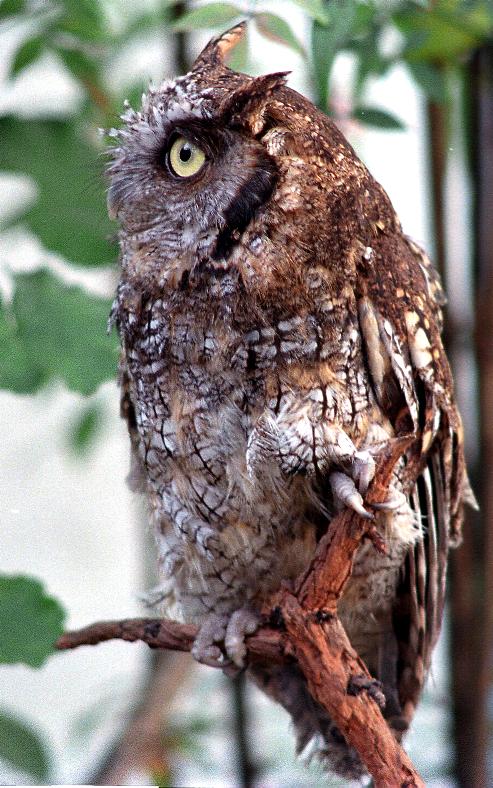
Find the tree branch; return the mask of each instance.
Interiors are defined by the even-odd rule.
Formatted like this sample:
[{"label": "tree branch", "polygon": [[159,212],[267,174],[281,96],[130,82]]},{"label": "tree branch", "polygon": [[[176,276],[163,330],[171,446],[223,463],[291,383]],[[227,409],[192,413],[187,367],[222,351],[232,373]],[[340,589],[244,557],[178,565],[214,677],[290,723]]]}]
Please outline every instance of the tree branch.
[{"label": "tree branch", "polygon": [[[266,624],[246,640],[249,662],[277,663],[296,660],[307,680],[310,693],[327,711],[349,744],[356,749],[378,787],[422,788],[424,784],[408,757],[394,737],[380,710],[385,700],[377,682],[371,677],[365,664],[354,650],[337,615],[337,603],[351,574],[355,552],[365,537],[371,539],[376,549],[385,552],[385,543],[372,522],[346,510],[335,517],[319,544],[315,555],[308,569],[291,588],[283,587],[273,600],[281,627]],[[162,619],[128,619],[122,621],[100,622],[74,632],[65,633],[56,644],[58,649],[68,649],[116,638],[131,641],[142,640],[152,648],[190,651],[197,631],[196,627]],[[366,497],[369,504],[385,501],[394,465],[410,443],[411,438],[406,436],[391,441],[379,458],[375,478]]]}]

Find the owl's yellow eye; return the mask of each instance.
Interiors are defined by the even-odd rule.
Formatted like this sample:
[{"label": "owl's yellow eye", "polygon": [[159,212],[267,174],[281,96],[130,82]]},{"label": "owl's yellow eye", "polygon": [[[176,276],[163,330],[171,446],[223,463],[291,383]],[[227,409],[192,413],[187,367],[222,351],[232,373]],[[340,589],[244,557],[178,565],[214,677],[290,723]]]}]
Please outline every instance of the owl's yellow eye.
[{"label": "owl's yellow eye", "polygon": [[198,173],[204,164],[205,160],[205,155],[203,151],[184,137],[180,136],[173,143],[169,151],[169,164],[173,173],[184,178],[192,176]]}]

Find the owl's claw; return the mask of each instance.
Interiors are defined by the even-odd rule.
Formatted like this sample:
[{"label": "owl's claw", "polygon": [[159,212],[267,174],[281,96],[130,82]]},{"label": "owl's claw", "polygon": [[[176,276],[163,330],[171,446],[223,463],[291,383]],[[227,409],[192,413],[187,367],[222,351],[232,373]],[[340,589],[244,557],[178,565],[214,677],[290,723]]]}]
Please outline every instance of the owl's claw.
[{"label": "owl's claw", "polygon": [[370,503],[371,507],[379,511],[387,511],[392,512],[398,510],[407,504],[407,499],[404,493],[394,488],[389,489],[390,497],[386,501],[378,503]]},{"label": "owl's claw", "polygon": [[366,519],[374,519],[374,515],[365,509],[363,499],[356,487],[355,483],[352,478],[345,474],[340,472],[332,472],[329,477],[329,480],[334,498],[337,503],[342,506],[346,506],[352,509]]},{"label": "owl's claw", "polygon": [[[210,614],[201,626],[191,649],[192,656],[198,661],[212,667],[233,668],[232,674],[236,672],[235,668],[243,669],[247,650],[245,644],[245,638],[256,631],[260,623],[260,616],[249,607],[237,609],[231,616],[225,615]],[[224,643],[224,651],[217,644]]]},{"label": "owl's claw", "polygon": [[231,663],[217,644],[223,642],[225,638],[229,617],[225,615],[210,614],[201,626],[192,646],[191,653],[196,660],[201,663],[213,667],[225,667]]},{"label": "owl's claw", "polygon": [[368,489],[369,485],[375,474],[376,465],[374,459],[368,451],[364,450],[362,451],[356,451],[353,457],[351,467],[351,476],[359,493],[364,496]]},{"label": "owl's claw", "polygon": [[245,659],[247,651],[245,643],[245,638],[249,635],[253,634],[258,628],[260,623],[260,616],[250,608],[241,608],[233,613],[227,625],[225,640],[225,649],[228,656],[238,668],[243,668],[245,664]]}]

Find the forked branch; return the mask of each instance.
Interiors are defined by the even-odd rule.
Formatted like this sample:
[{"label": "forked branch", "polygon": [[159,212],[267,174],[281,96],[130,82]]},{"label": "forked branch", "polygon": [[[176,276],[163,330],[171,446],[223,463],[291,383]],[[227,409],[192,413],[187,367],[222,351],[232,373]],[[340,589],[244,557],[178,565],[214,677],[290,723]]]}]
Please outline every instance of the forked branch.
[{"label": "forked branch", "polygon": [[[363,539],[370,538],[377,550],[385,550],[384,542],[372,523],[349,511],[344,511],[334,518],[309,567],[293,588],[284,588],[276,595],[275,604],[277,615],[247,639],[248,658],[250,662],[276,663],[295,660],[306,677],[311,694],[327,711],[350,745],[355,748],[379,788],[420,788],[425,785],[407,755],[395,739],[381,712],[385,700],[377,682],[371,677],[366,666],[353,649],[337,614],[337,604],[352,570],[354,554]],[[128,619],[123,621],[100,622],[74,632],[65,633],[58,641],[57,648],[68,649],[116,638],[129,641],[141,640],[153,648],[189,651],[197,631],[195,627],[163,619]],[[409,443],[409,438],[399,438],[392,442],[378,460],[376,476],[366,497],[369,504],[385,501],[394,465]]]}]

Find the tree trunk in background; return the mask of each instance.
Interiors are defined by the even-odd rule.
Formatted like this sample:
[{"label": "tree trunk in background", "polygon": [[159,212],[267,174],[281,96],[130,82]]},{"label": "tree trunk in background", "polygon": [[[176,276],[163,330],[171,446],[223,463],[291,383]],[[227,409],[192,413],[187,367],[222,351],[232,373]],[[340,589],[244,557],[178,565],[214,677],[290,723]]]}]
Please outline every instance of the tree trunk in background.
[{"label": "tree trunk in background", "polygon": [[[174,33],[173,37],[174,43],[174,60],[177,72],[177,76],[187,73],[191,65],[189,61],[188,52],[188,33],[181,31]],[[166,11],[171,14],[171,19],[177,19],[184,15],[187,10],[187,2],[178,2],[169,10]]]},{"label": "tree trunk in background", "polygon": [[[464,542],[460,549],[452,552],[450,572],[451,662],[451,681],[455,754],[454,772],[459,785],[465,788],[486,788],[490,784],[487,771],[488,729],[487,699],[490,682],[491,648],[493,633],[493,480],[493,98],[491,77],[493,60],[491,50],[484,49],[478,52],[467,69],[465,81],[468,92],[469,153],[473,191],[475,195],[472,236],[474,276],[477,292],[475,311],[476,321],[475,337],[467,339],[470,353],[476,352],[479,377],[478,404],[481,428],[480,447],[473,453],[478,459],[470,469],[473,486],[481,499],[481,511],[479,515],[467,509],[464,527]],[[449,126],[446,106],[428,102],[428,122],[433,230],[435,241],[435,263],[446,282],[447,276],[445,185]],[[463,353],[464,327],[454,322],[454,304],[450,304],[444,338],[453,366]],[[457,364],[456,375],[461,371]]]},{"label": "tree trunk in background", "polygon": [[435,244],[435,251],[433,257],[434,264],[442,277],[445,275],[446,257],[445,231],[444,186],[447,158],[447,111],[445,105],[429,100],[427,104],[427,119],[430,157],[429,168],[431,187],[432,219],[432,234]]},{"label": "tree trunk in background", "polygon": [[487,771],[488,740],[489,736],[488,699],[491,683],[493,632],[493,45],[488,45],[476,53],[471,69],[472,109],[475,129],[471,142],[473,153],[473,175],[476,198],[474,217],[476,300],[475,306],[476,318],[475,346],[479,371],[479,411],[481,428],[479,466],[476,476],[481,509],[477,532],[477,573],[481,582],[474,585],[478,594],[478,641],[477,672],[475,676],[472,701],[475,710],[474,731],[477,741],[477,750],[472,765],[472,779],[468,784],[476,788],[491,785]]},{"label": "tree trunk in background", "polygon": [[[478,51],[466,69],[465,83],[468,94],[469,155],[474,198],[472,235],[474,279],[476,292],[475,305],[475,334],[471,351],[476,353],[479,381],[477,406],[480,424],[480,445],[473,453],[477,459],[470,469],[472,483],[480,501],[481,511],[477,514],[467,509],[462,548],[451,553],[450,601],[451,615],[451,652],[453,727],[455,750],[455,776],[461,788],[485,788],[492,783],[488,774],[488,696],[490,688],[493,635],[493,264],[493,47],[485,47]],[[446,144],[443,119],[437,121],[437,109],[429,113],[433,171],[433,184],[436,230],[444,236],[437,240],[437,252],[443,256],[438,266],[446,273],[443,196],[444,152]],[[449,322],[446,338],[452,361],[459,356],[463,340],[461,327]]]}]

